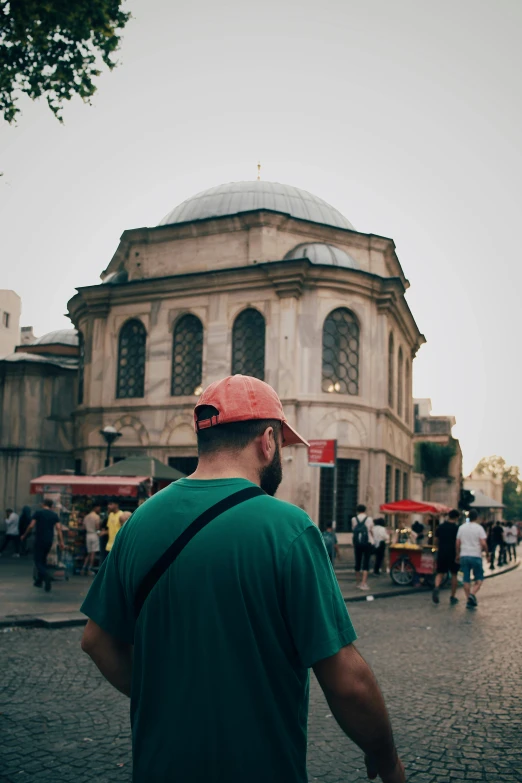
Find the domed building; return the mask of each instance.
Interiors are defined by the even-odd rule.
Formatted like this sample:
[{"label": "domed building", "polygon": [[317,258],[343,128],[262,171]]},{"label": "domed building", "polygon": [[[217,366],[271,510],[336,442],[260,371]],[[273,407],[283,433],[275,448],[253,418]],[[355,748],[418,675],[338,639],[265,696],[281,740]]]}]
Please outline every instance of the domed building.
[{"label": "domed building", "polygon": [[79,354],[78,334],[73,328],[51,332],[27,344],[19,345],[14,352],[0,359],[0,496],[5,506],[20,509],[23,504],[35,502],[29,493],[30,480],[40,475],[58,473],[62,470],[73,468],[73,416],[77,401]]},{"label": "domed building", "polygon": [[[188,474],[198,461],[191,412],[203,387],[233,372],[262,377],[278,391],[291,424],[308,438],[337,440],[337,525],[344,532],[358,502],[364,502],[373,514],[384,500],[408,496],[412,463],[412,361],[423,340],[404,297],[408,284],[390,238],[358,232],[340,212],[321,199],[295,187],[258,181],[222,185],[200,193],[171,210],[156,227],[125,230],[99,285],[80,288],[69,303],[69,315],[79,334],[80,368],[74,439],[74,460],[87,474],[102,468],[106,449],[99,430],[110,424],[122,433],[113,450],[116,458],[146,453]],[[284,449],[285,477],[278,496],[302,506],[321,526],[332,518],[334,470],[309,466],[306,448]]]}]

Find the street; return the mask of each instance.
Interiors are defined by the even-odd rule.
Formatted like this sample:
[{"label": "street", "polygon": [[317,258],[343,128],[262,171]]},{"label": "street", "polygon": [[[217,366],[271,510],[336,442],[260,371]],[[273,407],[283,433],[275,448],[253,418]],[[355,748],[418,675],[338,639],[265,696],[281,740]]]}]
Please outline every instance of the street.
[{"label": "street", "polygon": [[[522,713],[522,606],[518,597],[522,586],[521,569],[484,582],[477,611],[466,610],[460,589],[461,604],[450,609],[448,591],[441,592],[441,605],[433,606],[428,593],[407,593],[402,597],[348,605],[359,637],[358,647],[376,672],[391,713],[397,744],[406,766],[409,780],[415,783],[437,783],[467,781],[522,782],[522,755],[520,732]],[[16,628],[0,630],[2,673],[0,703],[0,783],[31,781],[42,783],[110,783],[131,780],[128,701],[110,688],[80,649],[81,628],[66,628],[53,630]],[[309,778],[327,783],[365,781],[361,752],[339,730],[316,682],[312,676],[309,730]]]}]

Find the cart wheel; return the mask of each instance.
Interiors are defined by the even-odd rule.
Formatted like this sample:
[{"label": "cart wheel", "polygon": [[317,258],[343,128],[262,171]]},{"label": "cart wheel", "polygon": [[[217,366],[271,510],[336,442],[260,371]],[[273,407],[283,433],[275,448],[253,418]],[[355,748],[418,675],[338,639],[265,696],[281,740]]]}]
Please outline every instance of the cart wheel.
[{"label": "cart wheel", "polygon": [[408,559],[401,559],[392,566],[390,573],[391,578],[394,583],[400,586],[407,586],[412,584],[416,573],[415,569]]}]

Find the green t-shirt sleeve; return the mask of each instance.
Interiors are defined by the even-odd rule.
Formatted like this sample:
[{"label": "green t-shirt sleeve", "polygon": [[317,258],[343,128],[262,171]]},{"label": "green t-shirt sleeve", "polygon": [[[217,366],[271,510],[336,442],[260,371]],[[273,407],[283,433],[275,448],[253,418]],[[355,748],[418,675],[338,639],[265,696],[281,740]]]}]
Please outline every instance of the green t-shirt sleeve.
[{"label": "green t-shirt sleeve", "polygon": [[104,630],[119,640],[132,644],[134,640],[135,623],[132,603],[127,599],[118,566],[119,554],[123,540],[122,531],[120,531],[111,550],[101,567],[81,607],[81,611],[85,614]]},{"label": "green t-shirt sleeve", "polygon": [[357,637],[341,593],[320,533],[316,526],[313,525],[305,529],[293,543],[286,557],[284,565],[284,581],[285,613],[296,650],[302,665],[308,668],[312,666],[318,661],[336,654],[341,648],[355,641]]}]

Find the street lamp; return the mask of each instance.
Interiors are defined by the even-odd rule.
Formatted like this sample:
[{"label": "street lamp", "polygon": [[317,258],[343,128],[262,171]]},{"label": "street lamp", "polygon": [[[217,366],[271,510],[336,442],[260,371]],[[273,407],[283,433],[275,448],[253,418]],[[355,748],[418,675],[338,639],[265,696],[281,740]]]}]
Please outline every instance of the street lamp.
[{"label": "street lamp", "polygon": [[107,449],[105,463],[105,467],[109,467],[110,461],[111,446],[118,438],[122,436],[122,433],[117,431],[113,426],[109,425],[100,430],[100,433],[103,437],[107,445]]}]

